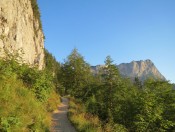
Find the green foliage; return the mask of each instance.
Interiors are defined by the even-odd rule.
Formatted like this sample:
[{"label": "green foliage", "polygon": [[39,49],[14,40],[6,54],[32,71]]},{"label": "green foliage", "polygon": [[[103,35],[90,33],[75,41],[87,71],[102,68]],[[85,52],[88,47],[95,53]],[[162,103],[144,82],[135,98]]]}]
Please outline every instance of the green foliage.
[{"label": "green foliage", "polygon": [[55,110],[60,100],[58,96],[55,91],[55,86],[54,82],[53,77],[48,71],[39,71],[24,64],[20,64],[17,62],[19,59],[18,55],[13,55],[8,54],[4,60],[0,59],[0,117],[0,131],[12,131],[16,132],[21,131],[49,131],[51,123],[50,114],[47,112]]},{"label": "green foliage", "polygon": [[[133,83],[130,79],[125,79],[121,77],[117,68],[110,57],[108,56],[105,61],[105,65],[100,72],[94,75],[90,72],[89,67],[80,54],[79,54],[75,48],[66,61],[61,67],[60,77],[62,77],[61,84],[66,88],[66,92],[72,96],[80,100],[79,104],[75,103],[71,103],[70,114],[70,118],[74,125],[81,131],[89,131],[88,127],[89,121],[92,122],[91,118],[86,118],[85,114],[89,114],[93,116],[98,118],[101,128],[105,131],[137,131],[141,132],[150,131],[175,131],[175,90],[173,90],[173,85],[168,82],[164,81],[155,80],[149,79],[142,83],[136,77]],[[82,108],[87,110],[81,111],[82,107],[81,103],[84,104]]]},{"label": "green foliage", "polygon": [[[56,61],[55,57],[51,54],[45,49],[45,72],[46,70],[47,74],[52,75],[49,77],[52,77],[53,82],[54,86],[55,87],[57,92],[61,95],[65,94],[64,93],[64,88],[65,90],[64,85],[63,87],[61,80],[62,82],[63,78],[61,74],[61,67],[60,63]],[[48,79],[49,79],[49,78],[45,78]]]},{"label": "green foliage", "polygon": [[37,131],[35,130],[43,131],[47,130],[49,127],[49,120],[47,116],[46,117],[47,113],[44,109],[44,107],[40,102],[36,101],[35,97],[31,91],[26,88],[23,84],[21,80],[17,79],[16,77],[12,75],[0,80],[0,107],[1,105],[0,112],[0,131],[19,131],[23,130],[24,131],[30,130]]},{"label": "green foliage", "polygon": [[134,85],[139,88],[142,88],[142,83],[139,79],[138,77],[135,77],[134,81]]},{"label": "green foliage", "polygon": [[32,6],[33,12],[35,19],[37,19],[39,23],[39,28],[42,29],[42,25],[40,17],[41,15],[40,16],[39,6],[38,8],[37,0],[31,0],[31,4]]},{"label": "green foliage", "polygon": [[90,68],[89,64],[88,64],[85,62],[83,57],[78,53],[77,49],[74,49],[70,55],[68,57],[66,61],[61,67],[61,73],[60,75],[62,79],[61,81],[63,86],[65,87],[65,94],[70,94],[77,97],[83,97],[84,95],[83,89],[88,85],[91,80],[91,75]]},{"label": "green foliage", "polygon": [[87,112],[86,112],[85,108],[86,109],[84,105],[81,104],[81,101],[76,100],[72,98],[70,98],[70,106],[68,116],[70,120],[73,124],[77,130],[77,131],[84,132],[114,132],[112,131],[119,132],[125,132],[127,131],[126,128],[121,125],[112,123],[105,123],[105,124],[100,121],[97,115],[91,114]]},{"label": "green foliage", "polygon": [[48,97],[50,96],[50,92],[52,91],[54,87],[53,88],[52,80],[51,76],[47,76],[49,75],[45,73],[40,73],[39,76],[38,75],[32,88],[32,89],[35,94],[36,98],[41,101],[47,101]]},{"label": "green foliage", "polygon": [[70,106],[68,116],[70,120],[73,124],[77,130],[77,131],[82,132],[102,132],[102,128],[101,123],[98,118],[97,116],[94,116],[90,114],[86,113],[85,108],[81,105],[74,99],[70,98],[70,104],[69,102]]},{"label": "green foliage", "polygon": [[53,74],[54,73],[56,73],[57,74],[60,69],[60,65],[56,60],[54,56],[47,51],[47,49],[45,49],[45,69],[48,71]]},{"label": "green foliage", "polygon": [[15,73],[18,74],[18,78],[20,78],[29,89],[33,91],[36,97],[39,101],[43,102],[47,101],[48,97],[49,97],[50,93],[54,88],[53,81],[52,82],[53,77],[48,73],[45,71],[37,71],[39,70],[32,68],[27,67],[29,66],[21,66],[23,67],[19,67],[18,70],[15,70]]},{"label": "green foliage", "polygon": [[58,104],[60,104],[60,98],[59,94],[54,91],[52,91],[46,103],[47,111],[52,112],[52,111],[57,109],[58,108]]},{"label": "green foliage", "polygon": [[139,110],[137,116],[136,114],[136,119],[135,123],[138,129],[139,130],[143,131],[148,130],[148,131],[152,130],[157,131],[167,131],[174,130],[175,128],[175,103],[175,92],[172,88],[172,85],[167,82],[163,81],[161,81],[147,80],[144,85],[144,90],[139,93],[139,97],[137,101],[138,108]]},{"label": "green foliage", "polygon": [[56,85],[61,85],[59,83],[59,79],[58,75],[60,72],[60,64],[56,61],[55,57],[51,54],[45,49],[45,70],[50,74],[53,76],[54,82]]},{"label": "green foliage", "polygon": [[11,130],[10,127],[12,126],[19,127],[20,125],[19,118],[11,116],[12,117],[2,118],[1,119],[2,131],[10,131]]},{"label": "green foliage", "polygon": [[112,64],[112,58],[111,60],[110,56],[107,56],[106,60],[105,61],[105,67],[103,68],[104,72],[102,75],[104,80],[103,81],[102,87],[105,88],[103,92],[105,93],[103,93],[104,95],[103,100],[105,105],[104,109],[106,110],[108,120],[111,120],[112,116],[111,115],[112,113],[110,112],[114,111],[115,106],[116,102],[115,97],[116,92],[121,86],[121,81],[118,70],[116,66],[117,65]]}]

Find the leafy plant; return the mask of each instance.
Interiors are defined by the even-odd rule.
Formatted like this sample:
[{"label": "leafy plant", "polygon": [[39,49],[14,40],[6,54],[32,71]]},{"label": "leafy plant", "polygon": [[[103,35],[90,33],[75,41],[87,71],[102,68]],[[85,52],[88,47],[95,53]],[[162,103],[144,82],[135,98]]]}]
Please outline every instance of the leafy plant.
[{"label": "leafy plant", "polygon": [[[5,59],[0,59],[0,116],[0,131],[5,131],[3,132],[10,131],[49,131],[51,123],[50,115],[48,112],[55,110],[60,100],[58,95],[55,90],[55,86],[52,75],[44,71],[39,71],[35,68],[31,68],[27,65],[18,63],[18,55],[12,56],[14,55],[8,54]],[[51,98],[54,103],[50,101]]]}]

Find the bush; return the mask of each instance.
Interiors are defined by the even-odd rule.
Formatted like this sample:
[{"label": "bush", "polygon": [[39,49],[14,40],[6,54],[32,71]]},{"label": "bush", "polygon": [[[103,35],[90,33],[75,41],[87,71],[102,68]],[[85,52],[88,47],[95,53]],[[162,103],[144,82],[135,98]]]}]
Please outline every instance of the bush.
[{"label": "bush", "polygon": [[0,131],[21,131],[21,130],[25,131],[30,130],[34,131],[38,130],[43,131],[47,130],[49,128],[50,120],[47,115],[47,111],[45,111],[44,107],[40,102],[36,101],[35,97],[32,92],[25,87],[21,81],[12,76],[7,79],[0,80],[0,107],[1,105],[0,112]]},{"label": "bush", "polygon": [[81,103],[76,103],[78,102],[74,100],[76,99],[70,98],[70,100],[69,104],[70,104],[68,116],[70,120],[78,131],[83,132],[101,132],[102,130],[101,123],[97,116],[92,116],[94,115],[85,112],[85,108],[81,105],[79,104]]},{"label": "bush", "polygon": [[0,131],[4,132],[9,131],[49,131],[51,123],[51,119],[50,115],[47,111],[53,111],[56,107],[59,102],[59,97],[56,93],[54,87],[53,81],[51,75],[44,71],[39,71],[34,68],[30,68],[26,65],[21,65],[17,63],[15,59],[8,59],[6,60],[0,60],[0,116]]}]

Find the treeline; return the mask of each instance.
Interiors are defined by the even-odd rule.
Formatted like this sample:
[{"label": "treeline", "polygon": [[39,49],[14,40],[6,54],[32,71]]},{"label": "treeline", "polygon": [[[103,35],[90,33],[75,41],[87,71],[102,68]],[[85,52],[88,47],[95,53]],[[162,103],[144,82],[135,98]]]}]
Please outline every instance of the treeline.
[{"label": "treeline", "polygon": [[56,77],[53,75],[55,71],[48,66],[48,61],[54,62],[55,61],[52,55],[46,51],[47,52],[45,60],[46,64],[45,70],[40,71],[36,68],[32,68],[25,64],[18,63],[19,60],[22,60],[18,54],[13,54],[7,53],[5,58],[0,58],[0,132],[7,132],[14,131],[12,132],[27,131],[49,131],[51,124],[51,119],[50,112],[56,109],[60,101],[58,93],[56,91],[57,84],[56,81]]},{"label": "treeline", "polygon": [[[88,120],[92,120],[92,118],[97,121],[102,125],[98,126],[98,130],[113,131],[117,132],[118,131],[137,131],[141,132],[150,131],[175,131],[175,90],[173,90],[173,85],[166,81],[148,79],[143,83],[140,82],[138,78],[136,78],[134,83],[129,80],[131,79],[122,78],[116,66],[113,62],[111,58],[108,56],[105,61],[105,65],[98,73],[94,75],[91,71],[90,66],[78,52],[75,48],[62,65],[60,65],[60,71],[58,75],[60,85],[62,85],[61,93],[66,95],[70,95],[74,97],[79,103],[77,104],[75,100],[71,105],[70,118],[79,131],[95,131],[92,123],[85,122]],[[79,118],[75,118],[76,114]]]}]

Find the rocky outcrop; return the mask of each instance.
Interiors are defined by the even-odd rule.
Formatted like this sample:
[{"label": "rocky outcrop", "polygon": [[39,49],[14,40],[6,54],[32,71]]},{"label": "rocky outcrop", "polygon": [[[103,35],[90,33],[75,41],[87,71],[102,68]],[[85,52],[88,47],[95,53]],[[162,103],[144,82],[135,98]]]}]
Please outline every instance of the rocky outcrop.
[{"label": "rocky outcrop", "polygon": [[[117,65],[118,68],[121,75],[125,77],[130,77],[128,78],[135,79],[133,78],[137,77],[142,81],[143,81],[148,78],[150,77],[156,79],[166,80],[164,76],[160,73],[151,60],[144,60],[146,61],[140,60],[142,61],[133,61],[130,63],[124,63]],[[96,65],[98,66],[93,66],[91,67],[91,71],[95,74],[97,74],[104,65]]]},{"label": "rocky outcrop", "polygon": [[9,51],[7,52],[13,53],[18,52],[19,54],[22,58],[24,63],[26,63],[32,66],[38,66],[39,69],[43,69],[44,65],[44,36],[41,28],[39,19],[36,18],[32,7],[31,1],[34,1],[32,0],[0,0],[0,51],[0,57],[4,56],[4,51]]},{"label": "rocky outcrop", "polygon": [[119,65],[118,66],[119,72],[120,70],[121,75],[132,78],[138,77],[139,78],[143,81],[148,78],[151,77],[155,79],[158,79],[165,80],[165,77],[160,73],[151,60],[144,60],[146,61],[140,60],[142,61],[133,61],[130,63],[123,63]]},{"label": "rocky outcrop", "polygon": [[91,66],[91,71],[94,75],[99,73],[101,69],[105,67],[105,65],[98,65],[94,66]]}]

